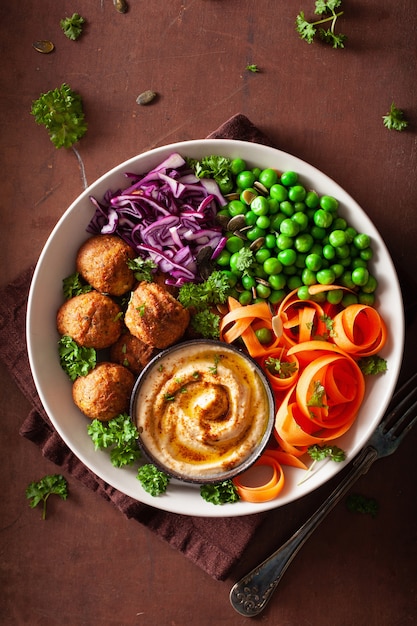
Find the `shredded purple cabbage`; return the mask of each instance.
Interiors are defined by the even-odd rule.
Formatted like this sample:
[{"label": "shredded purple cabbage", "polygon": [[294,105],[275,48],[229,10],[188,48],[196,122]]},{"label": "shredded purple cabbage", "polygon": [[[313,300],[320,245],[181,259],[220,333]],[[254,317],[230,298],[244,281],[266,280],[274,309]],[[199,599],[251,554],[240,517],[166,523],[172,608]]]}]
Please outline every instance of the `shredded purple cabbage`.
[{"label": "shredded purple cabbage", "polygon": [[153,260],[160,271],[169,274],[166,283],[180,286],[186,282],[198,282],[202,279],[197,262],[198,253],[204,248],[212,248],[211,260],[215,260],[224,247],[226,240],[216,219],[217,211],[227,203],[214,180],[208,179],[200,179],[191,172],[182,156],[175,152],[146,175],[125,174],[133,182],[128,188],[114,192],[109,189],[100,203],[95,197],[89,197],[95,208],[95,213],[86,230],[92,234],[117,234],[124,240],[141,256]]}]

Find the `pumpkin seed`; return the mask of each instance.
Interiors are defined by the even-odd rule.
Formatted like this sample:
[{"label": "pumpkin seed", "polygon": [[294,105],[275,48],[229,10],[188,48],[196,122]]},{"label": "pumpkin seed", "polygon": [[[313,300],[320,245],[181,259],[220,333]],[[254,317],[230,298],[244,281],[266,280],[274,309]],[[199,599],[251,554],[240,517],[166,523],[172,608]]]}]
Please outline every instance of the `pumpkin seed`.
[{"label": "pumpkin seed", "polygon": [[46,54],[50,53],[54,50],[55,46],[54,45],[51,41],[47,40],[38,40],[40,41],[36,41],[32,44],[35,50],[41,53]]},{"label": "pumpkin seed", "polygon": [[262,193],[262,194],[267,196],[269,193],[268,189],[259,181],[255,181],[253,186]]},{"label": "pumpkin seed", "polygon": [[244,189],[241,196],[243,200],[246,204],[250,205],[253,200],[257,197],[257,195],[253,190],[249,189]]},{"label": "pumpkin seed", "polygon": [[114,6],[119,13],[126,13],[128,10],[128,5],[126,1],[127,0],[113,0],[113,2]]},{"label": "pumpkin seed", "polygon": [[137,97],[136,100],[137,104],[142,105],[146,105],[152,102],[155,98],[157,94],[154,92],[150,90],[146,90]]},{"label": "pumpkin seed", "polygon": [[251,243],[249,247],[251,251],[255,252],[261,248],[265,242],[265,238],[263,237],[259,237]]},{"label": "pumpkin seed", "polygon": [[242,228],[246,226],[246,220],[244,216],[245,215],[239,214],[233,217],[228,221],[227,226],[227,230],[233,232]]}]

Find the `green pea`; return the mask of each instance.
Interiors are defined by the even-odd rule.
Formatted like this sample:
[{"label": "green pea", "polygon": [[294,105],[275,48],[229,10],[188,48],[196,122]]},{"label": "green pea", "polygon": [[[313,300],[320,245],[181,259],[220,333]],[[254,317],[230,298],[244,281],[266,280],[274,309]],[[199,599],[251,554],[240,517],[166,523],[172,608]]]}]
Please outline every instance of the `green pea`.
[{"label": "green pea", "polygon": [[333,284],[335,281],[335,275],[334,271],[329,268],[327,269],[322,269],[318,271],[316,275],[317,279],[317,282],[321,284],[328,285]]},{"label": "green pea", "polygon": [[277,257],[282,264],[283,265],[287,267],[292,265],[295,263],[296,259],[296,253],[294,249],[290,248],[282,250],[278,253],[278,257]]},{"label": "green pea", "polygon": [[256,286],[256,292],[259,298],[268,299],[271,293],[271,288],[259,282]]},{"label": "green pea", "polygon": [[[329,235],[329,242],[332,246],[336,248],[347,244],[347,236],[344,230],[336,229],[334,229]],[[333,226],[334,228],[334,224],[333,222]]]},{"label": "green pea", "polygon": [[272,256],[264,260],[263,267],[264,271],[269,275],[273,275],[280,274],[282,270],[282,265],[278,258]]},{"label": "green pea", "polygon": [[256,224],[258,217],[252,210],[250,210],[246,212],[245,217],[246,225],[249,226],[253,226]]},{"label": "green pea", "polygon": [[323,246],[323,250],[322,251],[324,258],[330,261],[334,259],[336,255],[336,252],[334,247],[331,244],[327,244]]},{"label": "green pea", "polygon": [[249,241],[254,241],[259,238],[265,236],[266,232],[264,229],[262,229],[255,225],[250,229],[246,232],[246,236]]},{"label": "green pea", "polygon": [[371,247],[369,247],[359,251],[360,258],[365,260],[368,261],[373,257],[373,251]]},{"label": "green pea", "polygon": [[345,287],[351,289],[355,289],[355,284],[352,280],[352,273],[348,270],[346,270],[342,275],[340,278],[340,283]]},{"label": "green pea", "polygon": [[245,205],[249,205],[252,203],[253,199],[259,195],[255,188],[250,187],[242,190],[240,194],[240,201]]},{"label": "green pea", "polygon": [[375,295],[372,293],[364,293],[362,290],[358,295],[358,302],[361,304],[369,306],[374,306],[375,302]]},{"label": "green pea", "polygon": [[292,290],[297,289],[303,285],[303,283],[301,279],[298,275],[293,275],[288,278],[287,283],[288,288],[292,291]]},{"label": "green pea", "polygon": [[373,275],[369,275],[368,282],[367,280],[366,284],[361,287],[361,291],[365,293],[373,293],[376,291],[378,284],[377,280]]},{"label": "green pea", "polygon": [[234,187],[233,181],[234,180],[231,179],[227,180],[217,181],[218,186],[223,196],[224,196],[232,192]]},{"label": "green pea", "polygon": [[350,250],[349,246],[347,244],[339,246],[335,247],[336,257],[339,259],[345,259],[349,257],[350,255]]},{"label": "green pea", "polygon": [[304,253],[309,251],[313,245],[314,241],[313,237],[308,233],[304,233],[299,235],[295,238],[294,245],[295,249],[299,252]]},{"label": "green pea", "polygon": [[299,227],[297,223],[290,218],[285,218],[282,222],[280,226],[280,232],[285,235],[289,237],[294,237],[298,235],[299,231]]},{"label": "green pea", "polygon": [[254,167],[253,169],[252,167],[252,171],[256,178],[256,180],[258,180],[262,170],[258,167]]},{"label": "green pea", "polygon": [[345,219],[341,217],[336,217],[333,222],[332,225],[333,229],[336,230],[341,230],[345,231],[347,227],[347,223]]},{"label": "green pea", "polygon": [[301,277],[302,283],[307,286],[316,284],[317,283],[316,272],[313,271],[307,268],[305,268],[302,272]]},{"label": "green pea", "polygon": [[308,288],[308,286],[304,285],[303,285],[299,287],[297,291],[297,295],[300,300],[307,300],[311,298]]},{"label": "green pea", "polygon": [[356,285],[361,287],[365,285],[366,285],[367,282],[369,278],[369,272],[366,268],[360,267],[356,268],[352,271],[352,282]]},{"label": "green pea", "polygon": [[357,232],[353,227],[349,226],[345,229],[345,230],[347,237],[347,243],[351,244],[353,240],[357,233]]},{"label": "green pea", "polygon": [[232,159],[230,166],[231,171],[235,176],[247,169],[246,167],[246,163],[243,159],[239,158],[234,158],[236,159]]},{"label": "green pea", "polygon": [[231,253],[234,253],[239,251],[242,247],[243,248],[244,244],[243,240],[240,237],[233,235],[227,239],[226,245],[226,249]]},{"label": "green pea", "polygon": [[281,174],[281,175],[280,179],[282,184],[287,187],[293,186],[297,183],[298,179],[298,175],[296,172],[292,171],[286,171]]},{"label": "green pea", "polygon": [[279,201],[276,199],[270,197],[268,198],[267,198],[269,206],[269,215],[274,215],[278,213],[279,211]]},{"label": "green pea", "polygon": [[276,243],[276,238],[275,234],[271,233],[267,233],[265,236],[265,246],[270,249],[272,249],[275,247]]},{"label": "green pea", "polygon": [[282,289],[280,290],[272,290],[268,300],[271,304],[279,304],[284,298],[286,294],[284,290]]},{"label": "green pea", "polygon": [[267,168],[267,169],[262,170],[258,178],[260,183],[261,182],[266,188],[270,189],[273,185],[277,183],[278,179],[278,175],[277,171],[271,168]]},{"label": "green pea", "polygon": [[244,289],[247,290],[251,290],[256,285],[256,281],[254,277],[248,274],[244,274],[241,279],[241,283]]},{"label": "green pea", "polygon": [[216,260],[217,265],[222,266],[220,267],[225,267],[229,266],[230,262],[231,254],[226,248],[224,248],[217,257]]},{"label": "green pea", "polygon": [[292,248],[293,244],[294,244],[294,240],[290,237],[281,233],[277,236],[276,243],[279,250],[285,250],[291,248]]},{"label": "green pea", "polygon": [[272,332],[269,328],[263,327],[256,330],[255,334],[258,340],[262,345],[266,344],[271,343],[273,337]]},{"label": "green pea", "polygon": [[228,203],[227,207],[230,217],[234,217],[235,215],[244,214],[245,214],[248,209],[247,205],[238,200],[233,200]]},{"label": "green pea", "polygon": [[304,201],[306,196],[306,192],[305,188],[301,185],[294,185],[289,188],[288,193],[289,199],[293,202],[302,202]]},{"label": "green pea", "polygon": [[358,298],[356,294],[352,293],[344,293],[343,297],[341,302],[344,308],[345,307],[350,306],[352,304],[357,304],[358,302]]},{"label": "green pea", "polygon": [[262,215],[258,217],[257,216],[256,224],[258,227],[263,229],[266,230],[270,227],[270,218],[266,215]]},{"label": "green pea", "polygon": [[320,202],[318,194],[314,191],[308,191],[305,198],[305,203],[308,208],[313,209],[317,208],[319,206],[319,202]]},{"label": "green pea", "polygon": [[277,290],[278,291],[283,290],[286,285],[287,280],[285,275],[280,273],[281,274],[273,274],[269,275],[268,280],[268,281],[271,286],[273,290]]},{"label": "green pea", "polygon": [[239,298],[239,303],[243,306],[245,306],[252,303],[253,298],[252,293],[251,291],[244,291],[240,293]]},{"label": "green pea", "polygon": [[283,213],[279,213],[272,218],[270,226],[271,230],[275,231],[279,231],[280,230],[280,226],[282,222],[286,217]]},{"label": "green pea", "polygon": [[294,207],[292,203],[291,202],[287,200],[280,203],[280,210],[285,216],[290,217],[295,213]]},{"label": "green pea", "polygon": [[275,184],[273,185],[272,185],[269,191],[270,195],[271,198],[277,200],[278,202],[282,202],[287,200],[288,196],[288,190],[283,185],[279,184]]},{"label": "green pea", "polygon": [[304,202],[298,201],[300,202],[294,202],[294,208],[296,212],[305,212],[307,207],[306,206]]},{"label": "green pea", "polygon": [[330,266],[330,270],[331,268],[335,274],[336,278],[340,278],[345,270],[345,269],[343,265],[339,263],[335,263]]},{"label": "green pea", "polygon": [[256,180],[256,175],[252,171],[248,170],[243,170],[237,174],[236,179],[236,183],[240,189],[246,189],[251,188]]},{"label": "green pea", "polygon": [[222,270],[222,274],[226,276],[228,280],[229,284],[231,288],[235,287],[239,279],[238,275],[229,270]]},{"label": "green pea", "polygon": [[264,264],[265,261],[271,257],[271,252],[268,248],[264,247],[261,247],[260,249],[256,251],[255,256],[256,261],[261,264]]},{"label": "green pea", "polygon": [[359,257],[358,257],[351,260],[351,265],[352,269],[354,269],[358,267],[362,267],[366,268],[367,266],[367,262],[361,258]]},{"label": "green pea", "polygon": [[331,290],[327,292],[327,301],[331,304],[336,305],[341,303],[343,298],[344,292],[342,289],[334,289],[336,290]]},{"label": "green pea", "polygon": [[314,272],[316,272],[320,270],[322,266],[322,259],[319,255],[314,253],[310,253],[306,258],[305,263],[306,268]]},{"label": "green pea", "polygon": [[353,242],[356,248],[362,250],[369,247],[370,245],[370,238],[367,234],[359,233],[354,236]]},{"label": "green pea", "polygon": [[269,210],[269,204],[267,200],[264,196],[257,196],[251,203],[250,207],[253,212],[258,216],[263,216],[268,214]]},{"label": "green pea", "polygon": [[320,207],[326,211],[334,212],[337,211],[339,203],[338,203],[337,199],[331,196],[327,195],[323,195],[320,199]]},{"label": "green pea", "polygon": [[297,251],[297,255],[296,259],[295,266],[301,270],[303,270],[305,267],[305,260],[307,256],[307,253],[302,253],[297,250],[295,246],[294,246]]},{"label": "green pea", "polygon": [[326,228],[330,227],[331,223],[332,223],[333,219],[332,213],[321,208],[316,210],[313,218],[315,225],[321,228]]},{"label": "green pea", "polygon": [[291,220],[298,224],[300,232],[301,231],[306,230],[308,226],[308,217],[305,212],[300,211],[296,211],[291,217]]},{"label": "green pea", "polygon": [[325,228],[319,226],[315,224],[315,225],[311,227],[310,232],[314,239],[317,240],[322,240],[326,237],[326,232]]}]

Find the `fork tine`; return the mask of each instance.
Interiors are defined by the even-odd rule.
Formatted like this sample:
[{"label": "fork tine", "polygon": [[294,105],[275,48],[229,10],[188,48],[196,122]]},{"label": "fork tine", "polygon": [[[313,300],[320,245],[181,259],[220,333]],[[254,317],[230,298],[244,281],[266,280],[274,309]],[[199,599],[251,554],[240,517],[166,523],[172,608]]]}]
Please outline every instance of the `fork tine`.
[{"label": "fork tine", "polygon": [[382,431],[392,438],[403,438],[411,429],[417,420],[417,372],[394,394],[380,426]]}]

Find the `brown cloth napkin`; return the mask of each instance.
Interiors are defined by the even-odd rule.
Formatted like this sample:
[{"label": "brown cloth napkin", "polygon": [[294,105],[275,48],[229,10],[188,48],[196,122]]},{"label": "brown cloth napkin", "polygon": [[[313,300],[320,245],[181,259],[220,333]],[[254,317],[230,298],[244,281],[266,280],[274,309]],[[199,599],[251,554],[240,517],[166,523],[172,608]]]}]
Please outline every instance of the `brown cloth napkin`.
[{"label": "brown cloth napkin", "polygon": [[[26,349],[25,328],[27,298],[34,267],[27,270],[13,282],[0,291],[0,356],[23,393],[34,407],[21,426],[20,434],[39,446],[45,457],[79,480],[86,486],[114,504],[128,518],[133,518],[183,554],[215,579],[224,580],[233,566],[239,559],[265,517],[265,513],[235,518],[207,518],[179,515],[162,511],[139,502],[115,489],[91,472],[71,451],[56,432],[42,406],[32,378]],[[236,114],[215,131],[208,138],[231,138],[271,145],[267,137],[260,131],[243,114]]]}]

